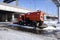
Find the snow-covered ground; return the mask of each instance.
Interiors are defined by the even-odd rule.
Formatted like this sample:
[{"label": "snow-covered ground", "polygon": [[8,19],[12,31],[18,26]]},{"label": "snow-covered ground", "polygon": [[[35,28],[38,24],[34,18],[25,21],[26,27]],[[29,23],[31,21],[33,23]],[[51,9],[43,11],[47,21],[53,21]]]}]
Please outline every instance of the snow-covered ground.
[{"label": "snow-covered ground", "polygon": [[56,21],[48,20],[50,21],[44,21],[45,24],[49,25],[53,25],[57,24],[58,20],[54,20]]},{"label": "snow-covered ground", "polygon": [[[44,21],[44,23],[46,23],[49,26],[43,30],[45,30],[46,29],[47,31],[52,31],[45,34],[34,34],[34,33],[30,33],[30,32],[16,31],[16,30],[12,30],[12,29],[4,28],[4,27],[2,28],[2,27],[0,27],[0,40],[57,40],[57,37],[60,40],[60,30],[59,30],[59,32],[53,32],[53,31],[50,30],[55,30],[58,31],[58,29],[60,29],[59,25],[60,26],[60,24],[57,24],[57,21]],[[55,25],[57,27],[55,28],[52,25]],[[18,26],[14,24],[14,26]],[[3,26],[3,25],[2,25]],[[19,26],[19,25],[18,25]]]},{"label": "snow-covered ground", "polygon": [[59,25],[57,19],[56,21],[48,20],[50,21],[45,21],[43,22],[49,26],[46,28],[45,29],[57,30],[60,30],[60,22]]},{"label": "snow-covered ground", "polygon": [[0,33],[0,40],[57,40],[57,39],[54,34],[36,34],[28,32],[18,31],[6,28],[1,28]]}]

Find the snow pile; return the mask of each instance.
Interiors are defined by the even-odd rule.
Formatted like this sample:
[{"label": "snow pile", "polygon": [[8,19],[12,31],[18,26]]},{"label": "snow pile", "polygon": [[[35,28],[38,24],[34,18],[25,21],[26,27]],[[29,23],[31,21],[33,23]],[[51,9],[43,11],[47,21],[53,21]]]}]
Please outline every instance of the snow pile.
[{"label": "snow pile", "polygon": [[48,21],[44,21],[45,24],[49,25],[53,25],[57,24],[57,21],[54,21],[50,20]]},{"label": "snow pile", "polygon": [[49,21],[45,21],[43,22],[49,26],[45,28],[43,29],[45,30],[51,31],[56,30],[60,30],[60,24],[57,24],[57,21],[53,21],[51,20]]},{"label": "snow pile", "polygon": [[59,24],[55,24],[56,28],[56,30],[60,30],[60,22]]},{"label": "snow pile", "polygon": [[49,26],[43,29],[49,30],[48,29],[52,30],[55,29],[53,30],[57,29],[52,26]]}]

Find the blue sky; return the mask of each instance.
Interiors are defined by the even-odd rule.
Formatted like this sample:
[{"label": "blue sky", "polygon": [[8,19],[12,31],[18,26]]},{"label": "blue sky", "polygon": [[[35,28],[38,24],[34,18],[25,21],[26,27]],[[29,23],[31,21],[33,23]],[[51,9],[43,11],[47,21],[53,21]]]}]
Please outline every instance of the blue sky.
[{"label": "blue sky", "polygon": [[[54,3],[50,0],[19,0],[19,7],[23,7],[28,9],[37,10],[41,10],[49,14],[56,15],[57,15],[57,8]],[[13,5],[15,5],[15,2],[12,2],[14,3],[10,3]],[[1,0],[0,0],[1,3],[3,1]]]}]

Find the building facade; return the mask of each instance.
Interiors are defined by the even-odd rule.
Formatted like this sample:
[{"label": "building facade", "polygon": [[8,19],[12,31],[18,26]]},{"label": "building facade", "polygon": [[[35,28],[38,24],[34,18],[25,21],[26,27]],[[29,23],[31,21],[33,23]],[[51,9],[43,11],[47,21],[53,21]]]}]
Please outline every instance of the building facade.
[{"label": "building facade", "polygon": [[4,3],[0,3],[0,22],[13,22],[17,20],[18,16],[18,15],[23,13],[24,14],[28,12],[33,12],[30,10],[28,10],[24,8],[19,8],[21,7],[14,6]]}]

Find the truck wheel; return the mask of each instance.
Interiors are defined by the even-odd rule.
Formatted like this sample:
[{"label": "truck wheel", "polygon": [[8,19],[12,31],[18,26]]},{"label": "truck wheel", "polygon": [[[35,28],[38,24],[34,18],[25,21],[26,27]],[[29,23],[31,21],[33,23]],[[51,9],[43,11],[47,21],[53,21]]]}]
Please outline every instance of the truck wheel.
[{"label": "truck wheel", "polygon": [[48,27],[46,24],[43,24],[39,27],[42,29]]},{"label": "truck wheel", "polygon": [[24,21],[20,21],[19,23],[20,25],[24,25]]}]

